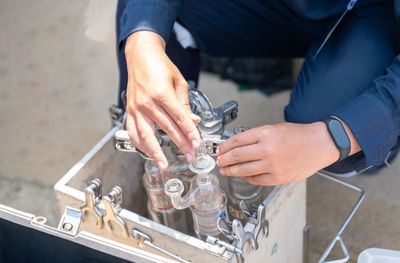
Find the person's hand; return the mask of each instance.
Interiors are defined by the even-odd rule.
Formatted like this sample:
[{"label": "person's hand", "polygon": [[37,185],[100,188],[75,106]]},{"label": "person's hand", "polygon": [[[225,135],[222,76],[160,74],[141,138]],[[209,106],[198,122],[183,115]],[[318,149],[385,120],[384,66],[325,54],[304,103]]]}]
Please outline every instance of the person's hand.
[{"label": "person's hand", "polygon": [[251,184],[264,185],[273,185],[284,184],[304,179],[312,175],[321,169],[335,162],[339,159],[340,155],[323,121],[310,124],[303,124],[283,123],[272,125],[268,125],[248,130],[232,137],[220,145],[217,152],[218,156],[217,160],[217,164],[220,168],[220,174],[228,176],[237,176],[241,177]]},{"label": "person's hand", "polygon": [[194,160],[194,148],[200,147],[200,137],[195,126],[196,122],[200,121],[200,118],[192,113],[188,101],[188,85],[176,66],[170,61],[165,52],[165,43],[161,36],[155,33],[147,31],[140,31],[131,35],[127,40],[125,52],[128,74],[127,101],[127,128],[130,138],[135,146],[154,159],[160,169],[163,170],[167,169],[168,163],[155,136],[155,123],[166,133],[185,155],[187,160],[190,162]]}]

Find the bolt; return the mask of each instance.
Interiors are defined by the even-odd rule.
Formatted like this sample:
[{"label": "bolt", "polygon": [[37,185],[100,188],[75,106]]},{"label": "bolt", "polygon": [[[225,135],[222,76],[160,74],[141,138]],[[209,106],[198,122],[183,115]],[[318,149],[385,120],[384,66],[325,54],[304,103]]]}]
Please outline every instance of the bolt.
[{"label": "bolt", "polygon": [[114,200],[121,196],[122,193],[122,189],[118,186],[114,186],[116,187],[113,187],[111,192],[109,194]]},{"label": "bolt", "polygon": [[92,180],[89,186],[90,187],[93,189],[99,189],[101,187],[102,183],[100,179],[96,178],[97,179]]},{"label": "bolt", "polygon": [[243,125],[239,125],[235,127],[233,131],[235,133],[233,134],[238,134],[243,132],[249,129],[251,129],[247,126]]},{"label": "bolt", "polygon": [[63,230],[70,232],[73,228],[73,225],[72,224],[67,222],[68,223],[64,223],[63,226]]},{"label": "bolt", "polygon": [[135,239],[139,240],[140,239],[140,235],[141,234],[137,233],[137,231],[133,230],[132,233],[132,237]]}]

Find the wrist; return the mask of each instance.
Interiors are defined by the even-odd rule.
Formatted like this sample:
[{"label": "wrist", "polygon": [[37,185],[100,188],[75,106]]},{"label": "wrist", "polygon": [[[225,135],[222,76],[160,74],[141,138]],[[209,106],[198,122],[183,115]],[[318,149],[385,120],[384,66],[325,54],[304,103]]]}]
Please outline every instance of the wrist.
[{"label": "wrist", "polygon": [[351,155],[360,151],[361,149],[351,130],[350,129],[347,124],[338,117],[336,116],[330,116],[338,120],[342,125],[345,130],[346,133],[350,141],[351,146],[349,155]]},{"label": "wrist", "polygon": [[150,47],[165,50],[166,43],[165,42],[163,38],[158,34],[151,31],[137,31],[129,36],[127,39],[125,47],[125,54],[133,52],[139,47],[139,48]]},{"label": "wrist", "polygon": [[313,128],[314,132],[315,150],[320,154],[324,167],[328,166],[334,163],[339,160],[341,154],[329,132],[325,123],[320,121],[310,124]]}]

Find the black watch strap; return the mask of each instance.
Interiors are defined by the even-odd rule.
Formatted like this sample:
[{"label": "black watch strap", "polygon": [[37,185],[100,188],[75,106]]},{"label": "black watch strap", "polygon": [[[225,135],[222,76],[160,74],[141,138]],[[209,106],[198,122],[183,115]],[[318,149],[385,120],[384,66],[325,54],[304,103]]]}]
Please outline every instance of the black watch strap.
[{"label": "black watch strap", "polygon": [[323,120],[324,121],[326,125],[329,132],[337,148],[340,152],[340,157],[338,161],[340,161],[344,159],[349,155],[351,147],[351,143],[349,138],[343,126],[340,121],[332,117],[329,117]]}]

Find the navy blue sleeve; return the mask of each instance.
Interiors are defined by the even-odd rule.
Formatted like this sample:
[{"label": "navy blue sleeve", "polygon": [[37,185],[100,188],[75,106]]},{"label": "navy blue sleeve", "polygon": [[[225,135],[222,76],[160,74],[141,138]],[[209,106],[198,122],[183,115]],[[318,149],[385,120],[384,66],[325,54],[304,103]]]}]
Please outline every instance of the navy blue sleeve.
[{"label": "navy blue sleeve", "polygon": [[171,34],[173,25],[175,21],[181,5],[181,0],[126,0],[125,8],[120,20],[120,24],[121,32],[119,38],[119,43],[127,38],[131,34],[137,31],[143,30],[150,31],[157,33],[167,42]]},{"label": "navy blue sleeve", "polygon": [[359,144],[366,158],[366,165],[379,165],[383,163],[388,153],[397,142],[400,129],[400,54],[394,61],[391,66],[386,69],[384,75],[375,79],[371,88],[366,90],[359,96],[355,98],[345,105],[334,112],[332,115],[336,116],[343,120],[349,127]]}]

